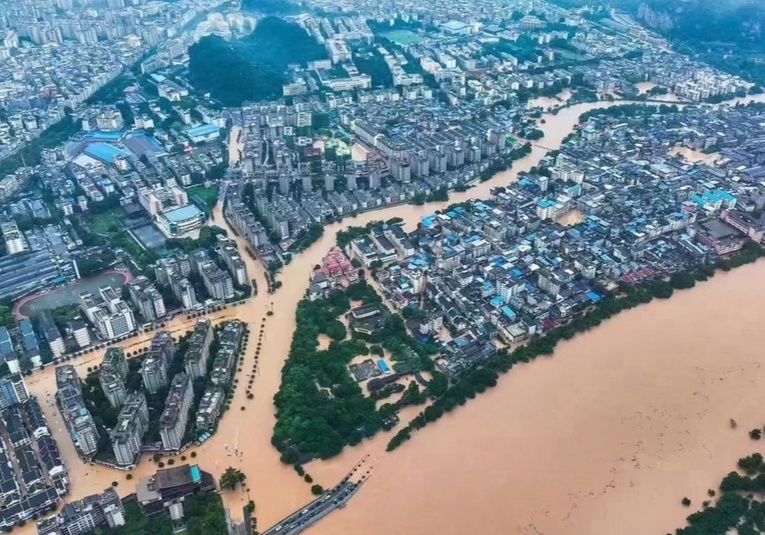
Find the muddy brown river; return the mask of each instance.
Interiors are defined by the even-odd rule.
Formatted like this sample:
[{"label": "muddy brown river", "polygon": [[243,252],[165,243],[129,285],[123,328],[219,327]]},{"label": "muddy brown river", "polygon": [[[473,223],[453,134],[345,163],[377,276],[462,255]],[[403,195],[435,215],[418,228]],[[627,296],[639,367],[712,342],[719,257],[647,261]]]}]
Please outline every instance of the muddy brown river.
[{"label": "muddy brown river", "polygon": [[[706,494],[735,463],[737,458],[756,449],[744,430],[765,424],[761,345],[765,340],[760,318],[765,317],[765,262],[720,275],[692,290],[679,293],[667,302],[656,302],[625,313],[593,331],[560,345],[554,356],[518,367],[502,378],[497,387],[420,432],[394,453],[384,453],[390,434],[381,434],[329,461],[312,463],[305,468],[324,487],[332,485],[367,452],[374,461],[374,474],[348,506],[310,528],[316,535],[413,533],[425,535],[457,533],[578,535],[667,533],[680,526],[689,511],[679,504],[685,495],[698,507]],[[217,476],[230,465],[246,472],[248,489],[223,495],[235,518],[250,498],[257,503],[258,528],[263,530],[311,499],[309,486],[288,466],[283,466],[269,440],[274,422],[273,396],[279,388],[280,374],[294,328],[294,312],[307,287],[310,270],[334,244],[337,230],[375,220],[401,216],[412,229],[420,217],[453,202],[487,197],[490,188],[509,183],[540,160],[547,149],[535,146],[532,153],[507,171],[463,193],[451,193],[449,203],[396,207],[360,215],[326,227],[325,235],[279,274],[284,287],[268,296],[262,268],[243,254],[251,276],[257,279],[261,294],[242,305],[214,314],[217,319],[236,317],[249,322],[253,331],[231,410],[224,414],[217,433],[197,450],[196,463]],[[133,492],[135,480],[127,481],[123,472],[79,462],[52,401],[56,386],[52,367],[34,374],[28,381],[29,390],[40,399],[71,475],[71,500],[102,490],[116,480],[120,494]],[[575,105],[545,119],[543,146],[555,149],[574,126],[582,112],[614,103]],[[259,324],[273,302],[274,316],[267,318],[264,345],[254,383],[254,400],[246,400],[244,385],[252,368]],[[100,360],[103,352],[92,352],[75,362],[81,375]],[[168,323],[169,330],[181,335],[193,323],[181,318]],[[145,456],[133,476],[155,472],[156,466]],[[148,343],[150,332],[126,344],[128,352]],[[226,227],[218,206],[212,223]],[[730,430],[729,418],[739,421],[739,430]],[[35,533],[30,524],[18,533]]]}]

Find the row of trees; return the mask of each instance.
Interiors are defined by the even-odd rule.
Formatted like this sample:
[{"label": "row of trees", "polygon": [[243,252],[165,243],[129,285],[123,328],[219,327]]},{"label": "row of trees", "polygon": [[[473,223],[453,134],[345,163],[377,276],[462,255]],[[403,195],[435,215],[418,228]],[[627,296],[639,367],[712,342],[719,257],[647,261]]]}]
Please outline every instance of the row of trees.
[{"label": "row of trees", "polygon": [[[649,302],[655,298],[664,299],[671,297],[674,290],[690,288],[698,281],[703,281],[714,275],[716,269],[726,270],[755,261],[765,253],[761,246],[753,242],[748,242],[742,251],[734,256],[719,261],[713,265],[701,266],[674,274],[667,280],[652,280],[636,286],[623,285],[617,293],[606,296],[588,311],[575,317],[564,325],[554,328],[543,336],[533,336],[529,343],[512,351],[502,349],[489,358],[482,367],[466,371],[456,382],[452,384],[428,407],[397,433],[389,442],[387,450],[392,451],[410,438],[413,432],[438,419],[477,394],[495,386],[499,373],[507,373],[515,364],[528,362],[540,356],[551,355],[559,342],[573,338],[576,334],[587,331],[598,326],[604,321],[621,312]],[[765,486],[765,474],[762,482]]]},{"label": "row of trees", "polygon": [[680,110],[677,105],[667,105],[663,104],[657,105],[633,104],[625,104],[623,105],[613,106],[605,108],[593,109],[580,115],[579,121],[584,122],[590,118],[603,116],[615,118],[624,117],[636,117],[660,114],[676,113]]}]

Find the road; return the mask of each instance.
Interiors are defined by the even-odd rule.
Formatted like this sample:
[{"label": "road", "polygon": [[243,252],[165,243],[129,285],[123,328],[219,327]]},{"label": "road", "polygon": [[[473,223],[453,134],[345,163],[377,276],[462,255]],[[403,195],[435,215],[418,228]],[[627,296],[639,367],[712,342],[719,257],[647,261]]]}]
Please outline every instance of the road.
[{"label": "road", "polygon": [[368,456],[365,456],[336,486],[328,490],[316,499],[295,512],[284,518],[272,527],[264,531],[262,535],[297,535],[335,510],[345,507],[348,500],[356,493],[371,474],[371,465],[367,464]]}]

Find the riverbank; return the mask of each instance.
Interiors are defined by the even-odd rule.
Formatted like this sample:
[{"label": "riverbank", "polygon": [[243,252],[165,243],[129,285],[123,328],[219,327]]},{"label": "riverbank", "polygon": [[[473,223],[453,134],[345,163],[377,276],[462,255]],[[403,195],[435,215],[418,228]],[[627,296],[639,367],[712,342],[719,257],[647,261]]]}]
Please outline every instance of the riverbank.
[{"label": "riverbank", "polygon": [[[665,533],[683,525],[689,510],[679,503],[685,495],[699,505],[730,469],[730,461],[750,453],[753,443],[743,430],[763,426],[761,386],[765,380],[764,358],[758,348],[765,340],[758,318],[765,314],[765,290],[758,283],[765,274],[765,261],[717,275],[691,291],[624,312],[586,335],[559,344],[554,359],[537,359],[534,363],[517,365],[495,388],[426,429],[394,454],[378,456],[376,473],[351,507],[318,525],[316,535],[362,532],[373,535],[390,533],[405,524],[412,533],[445,534],[470,532],[573,535],[592,535]],[[326,470],[349,463],[352,456],[347,454],[326,464]],[[397,515],[386,516],[375,509],[382,499]],[[739,422],[738,430],[730,429],[730,417]],[[739,314],[720,314],[736,306]],[[312,466],[313,474],[324,474]],[[435,492],[447,488],[453,492]]]},{"label": "riverbank", "polygon": [[[723,281],[740,277],[756,287],[756,281],[743,277],[753,269],[763,276],[765,271],[759,263],[718,277],[691,292],[685,292],[666,303],[654,303],[620,315],[587,335],[561,345],[554,360],[539,359],[532,365],[521,365],[491,392],[425,430],[406,447],[393,454],[383,453],[391,434],[383,433],[328,462],[311,463],[307,468],[316,482],[328,487],[367,451],[383,462],[351,506],[316,525],[315,533],[388,533],[405,525],[412,532],[425,534],[480,530],[502,532],[532,533],[514,519],[535,519],[544,503],[555,518],[570,505],[556,494],[566,488],[581,500],[600,483],[602,470],[609,472],[613,445],[618,451],[619,441],[634,440],[634,431],[611,436],[607,426],[597,425],[606,407],[619,407],[623,396],[653,380],[656,370],[673,369],[663,360],[680,355],[691,365],[696,355],[682,353],[686,336],[699,352],[715,347],[698,334],[741,336],[737,330],[727,332],[712,324],[685,331],[685,337],[674,338],[668,319],[699,315],[702,308],[675,309],[658,324],[650,318],[698,293],[707,295]],[[244,387],[236,390],[231,410],[222,418],[217,433],[196,451],[199,465],[217,477],[229,465],[243,470],[248,476],[249,493],[226,492],[223,499],[235,514],[252,498],[257,504],[258,526],[269,526],[307,501],[311,487],[281,462],[270,440],[274,422],[273,396],[277,392],[295,324],[295,310],[306,289],[311,270],[334,244],[337,230],[400,216],[411,231],[420,218],[452,203],[489,196],[489,189],[515,181],[518,173],[538,164],[548,150],[534,145],[531,153],[508,169],[462,193],[452,192],[449,201],[421,206],[404,205],[364,214],[325,227],[325,234],[290,263],[278,276],[283,285],[274,296],[262,292],[243,305],[211,315],[212,319],[238,318],[258,326],[273,302],[274,315],[266,318],[266,333],[254,383],[254,399],[246,399]],[[71,500],[99,491],[125,475],[79,462],[54,408],[44,402],[44,411],[72,476]],[[546,115],[544,146],[557,149],[585,111],[619,105],[626,102],[601,102],[568,107],[555,115]],[[662,357],[635,377],[622,375],[623,346],[605,345],[603,331],[620,343],[622,335],[640,333],[640,338],[630,338],[631,350],[654,348],[651,358]],[[30,377],[29,390],[43,401],[51,399],[56,386],[51,367]],[[573,343],[585,357],[597,352],[597,366],[573,375],[565,354]],[[710,298],[715,309],[705,308],[702,320],[712,320],[718,304],[736,307],[735,294],[724,291]],[[255,278],[260,288],[267,288],[263,267],[243,254],[250,278]],[[75,362],[80,374],[101,359],[102,352],[93,352]],[[170,332],[185,332],[194,322],[180,316],[167,324]],[[741,304],[751,331],[758,336],[757,311]],[[227,229],[242,251],[245,243],[233,234],[216,205],[213,221]],[[151,333],[127,341],[126,351],[147,346]],[[595,457],[582,444],[597,444],[603,432],[604,453]],[[132,479],[155,471],[156,465],[144,459]],[[398,508],[390,518],[379,514],[380,499]],[[709,473],[695,457],[694,476],[703,480]],[[249,370],[255,361],[254,347],[246,352],[243,369]],[[589,533],[585,517],[575,518],[581,530],[555,533]],[[556,370],[555,382],[529,372]],[[117,490],[123,495],[133,491],[132,484],[123,480]],[[660,337],[667,337],[673,345],[663,352]],[[404,423],[417,414],[417,409],[401,415]],[[450,484],[460,492],[436,492]],[[713,422],[699,431],[718,432]],[[235,458],[229,452],[238,447],[242,455]],[[599,474],[591,480],[581,470]],[[734,414],[724,417],[723,431]],[[633,379],[641,380],[636,387],[626,384]],[[664,528],[681,525],[679,518]],[[545,453],[550,459],[528,454]],[[34,533],[33,527],[18,532]],[[666,502],[674,508],[679,500]],[[633,360],[643,362],[639,352]],[[703,483],[693,489],[708,489]]]}]

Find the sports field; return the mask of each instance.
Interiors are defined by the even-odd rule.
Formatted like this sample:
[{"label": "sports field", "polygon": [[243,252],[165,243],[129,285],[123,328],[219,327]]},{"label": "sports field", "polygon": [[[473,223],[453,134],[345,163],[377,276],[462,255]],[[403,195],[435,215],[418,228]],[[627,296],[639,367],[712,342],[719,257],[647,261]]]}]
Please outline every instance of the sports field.
[{"label": "sports field", "polygon": [[411,31],[407,30],[393,30],[380,34],[384,37],[395,43],[403,45],[414,44],[418,43],[423,40],[419,35]]},{"label": "sports field", "polygon": [[53,309],[70,304],[75,304],[79,302],[78,295],[84,292],[98,293],[98,288],[105,285],[120,288],[130,277],[130,273],[112,270],[84,279],[79,280],[75,284],[43,294],[39,294],[28,297],[14,307],[14,312],[17,316],[30,317],[40,310]]}]

